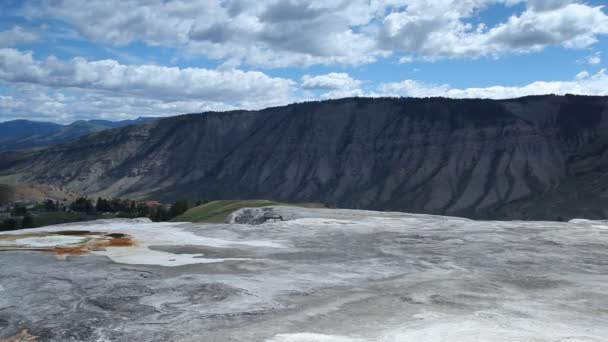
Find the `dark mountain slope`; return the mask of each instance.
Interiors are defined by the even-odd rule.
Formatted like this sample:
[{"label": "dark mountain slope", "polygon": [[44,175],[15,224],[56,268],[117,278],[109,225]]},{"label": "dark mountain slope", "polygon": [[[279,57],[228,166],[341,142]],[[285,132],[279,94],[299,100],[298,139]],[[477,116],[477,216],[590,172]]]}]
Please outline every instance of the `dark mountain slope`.
[{"label": "dark mountain slope", "polygon": [[566,218],[580,214],[596,217],[605,217],[604,194],[608,187],[608,98],[543,96],[501,101],[484,100],[416,99],[372,99],[358,98],[298,104],[253,112],[245,111],[183,115],[147,124],[100,132],[71,143],[41,151],[0,156],[0,180],[37,182],[62,186],[92,194],[171,199],[179,197],[228,199],[263,198],[292,202],[322,202],[342,207],[396,210],[496,218]]}]

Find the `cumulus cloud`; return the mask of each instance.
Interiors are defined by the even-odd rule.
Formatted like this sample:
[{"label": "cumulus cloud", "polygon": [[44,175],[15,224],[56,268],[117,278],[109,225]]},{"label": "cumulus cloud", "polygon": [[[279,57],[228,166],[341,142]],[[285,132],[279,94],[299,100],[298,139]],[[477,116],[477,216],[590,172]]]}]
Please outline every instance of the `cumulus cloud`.
[{"label": "cumulus cloud", "polygon": [[124,65],[112,60],[89,61],[83,58],[61,60],[51,56],[41,60],[35,59],[32,53],[9,48],[0,49],[0,84],[10,84],[12,91],[0,99],[0,113],[5,117],[38,117],[49,116],[62,121],[69,117],[96,116],[120,118],[141,115],[159,115],[239,108],[257,109],[273,105],[285,104],[292,101],[292,93],[295,83],[287,79],[270,77],[262,72],[232,69],[218,70],[199,68],[182,68],[151,65]]},{"label": "cumulus cloud", "polygon": [[363,93],[361,89],[362,82],[353,78],[348,73],[328,73],[330,74],[316,76],[306,75],[302,77],[301,88],[305,90],[321,90],[326,92],[322,96],[322,98],[338,98],[362,95]]},{"label": "cumulus cloud", "polygon": [[603,69],[592,75],[587,72],[581,72],[573,80],[567,81],[555,81],[551,82],[541,81],[533,82],[523,86],[495,86],[479,88],[468,88],[460,89],[451,87],[447,84],[430,84],[413,80],[406,80],[399,82],[392,82],[383,84],[378,87],[378,91],[369,95],[376,96],[432,97],[437,96],[455,98],[480,98],[505,99],[533,95],[540,95],[551,94],[562,95],[569,94],[592,95],[608,95],[608,75],[605,69]]},{"label": "cumulus cloud", "polygon": [[517,17],[513,16],[505,23],[497,26],[486,33],[489,42],[496,45],[497,49],[504,48],[537,49],[552,44],[560,44],[566,47],[576,47],[580,48],[588,46],[596,42],[596,36],[602,34],[608,34],[608,16],[604,14],[600,7],[592,7],[580,4],[571,4],[548,11],[527,11]]},{"label": "cumulus cloud", "polygon": [[374,42],[372,38],[355,30],[355,26],[367,24],[372,18],[371,7],[366,1],[358,0],[351,2],[344,1],[300,0],[277,1],[223,0],[196,1],[176,0],[92,0],[87,2],[87,11],[81,10],[82,2],[77,0],[44,1],[39,5],[30,7],[27,14],[33,17],[53,17],[68,21],[86,38],[106,43],[122,45],[135,41],[143,41],[151,45],[177,46],[192,54],[203,54],[212,58],[242,61],[254,65],[279,66],[321,64],[352,64],[370,62],[385,52],[374,49]]},{"label": "cumulus cloud", "polygon": [[77,89],[68,89],[56,90],[43,86],[27,84],[14,87],[8,95],[0,95],[0,121],[16,119],[26,119],[67,123],[80,119],[103,119],[114,120],[131,119],[138,116],[168,116],[183,113],[195,113],[209,111],[222,111],[240,108],[223,103],[200,100],[187,100],[171,101],[101,92],[94,92]]},{"label": "cumulus cloud", "polygon": [[346,73],[331,73],[324,75],[318,75],[316,76],[306,75],[302,77],[302,89],[348,89],[357,88],[361,85],[361,81],[356,80],[351,77]]},{"label": "cumulus cloud", "polygon": [[538,12],[552,10],[556,9],[561,8],[567,5],[576,2],[573,0],[528,0],[528,7]]},{"label": "cumulus cloud", "polygon": [[487,87],[467,88],[455,88],[447,84],[434,84],[410,79],[397,82],[389,82],[380,84],[373,91],[365,92],[361,89],[362,81],[354,79],[345,73],[331,73],[326,75],[310,76],[303,76],[301,84],[301,89],[315,89],[324,91],[321,95],[322,99],[356,96],[369,96],[376,97],[380,96],[399,97],[433,97],[505,99],[533,95],[544,95],[548,94],[563,95],[568,94],[608,96],[608,73],[603,69],[594,74],[584,71],[576,75],[573,80],[559,81],[539,81],[520,86],[511,86],[499,85]]},{"label": "cumulus cloud", "polygon": [[0,50],[0,80],[7,82],[36,84],[59,88],[75,88],[105,91],[173,101],[188,99],[233,103],[247,107],[254,107],[260,101],[259,105],[266,105],[269,98],[284,101],[288,99],[292,81],[280,78],[272,78],[261,72],[256,71],[226,70],[216,70],[200,68],[182,68],[152,65],[123,65],[114,60],[89,61],[83,58],[76,58],[66,61],[60,60],[52,56],[43,60],[35,60],[31,52],[23,52],[9,48]]},{"label": "cumulus cloud", "polygon": [[595,53],[585,58],[586,63],[590,64],[591,65],[597,65],[601,63],[601,55],[600,51]]},{"label": "cumulus cloud", "polygon": [[370,63],[396,52],[412,53],[424,59],[463,57],[496,56],[504,53],[534,51],[552,45],[561,45],[568,48],[586,47],[597,41],[598,36],[608,34],[608,17],[602,9],[578,1],[562,0],[528,0],[525,10],[492,27],[474,20],[475,16],[489,7],[498,4],[509,6],[525,0],[447,0],[437,1],[415,0],[281,0],[211,0],[207,1],[165,0],[92,0],[87,2],[87,11],[81,10],[82,2],[77,0],[43,1],[40,5],[29,7],[28,16],[61,18],[75,27],[81,35],[92,40],[119,45],[141,40],[149,44],[178,47],[189,53],[227,60],[233,65],[241,63],[274,67],[332,64],[350,65]]},{"label": "cumulus cloud", "polygon": [[410,63],[414,61],[414,58],[411,56],[404,56],[399,59],[399,64],[405,64]]},{"label": "cumulus cloud", "polygon": [[9,47],[21,44],[33,42],[39,38],[36,33],[18,26],[14,26],[10,30],[0,31],[0,48],[5,47]]},{"label": "cumulus cloud", "polygon": [[506,21],[490,28],[483,23],[474,26],[464,20],[486,6],[491,1],[470,1],[464,2],[454,1],[420,2],[404,11],[391,13],[384,19],[380,42],[385,49],[416,52],[427,59],[435,59],[445,57],[475,57],[491,55],[495,56],[509,52],[522,52],[539,50],[550,45],[561,45],[567,48],[579,48],[586,47],[596,42],[598,35],[608,34],[608,16],[603,12],[601,7],[592,7],[588,5],[562,2],[557,7],[541,1],[530,4],[529,8],[519,15],[513,15]]},{"label": "cumulus cloud", "polygon": [[[16,26],[0,33],[0,108],[3,117],[27,117],[29,113],[40,118],[50,117],[63,121],[78,117],[120,118],[141,115],[158,115],[239,108],[255,109],[305,99],[332,98],[367,95],[475,97],[503,98],[534,94],[555,93],[605,94],[608,84],[604,70],[593,74],[582,72],[572,80],[557,82],[535,82],[519,87],[505,86],[459,89],[446,84],[431,84],[416,80],[385,83],[378,86],[352,77],[347,72],[333,72],[320,75],[305,75],[298,82],[257,71],[244,71],[239,65],[274,67],[325,65],[360,65],[374,62],[391,55],[399,57],[399,63],[450,58],[498,57],[510,53],[532,53],[553,45],[571,49],[588,48],[604,35],[608,35],[608,16],[604,7],[592,5],[581,0],[349,0],[216,0],[200,1],[178,0],[89,0],[84,11],[80,0],[42,0],[26,3],[23,13],[27,20],[55,23],[58,18],[62,25],[38,32]],[[116,47],[142,42],[152,49],[161,46],[175,52],[174,60],[203,56],[221,61],[221,68],[196,68],[161,66],[142,62],[146,56],[123,63],[110,59],[95,60],[90,58],[59,59],[55,57],[36,58],[33,53],[10,48],[38,39],[38,33],[48,40],[69,41],[83,39],[99,43],[104,51],[124,51]],[[497,23],[483,23],[484,11],[496,5],[505,6],[513,15]],[[593,65],[601,64],[601,54],[595,53],[578,62]],[[78,47],[68,45],[56,48],[78,55]]]},{"label": "cumulus cloud", "polygon": [[[288,66],[303,66],[315,64],[358,64],[376,61],[377,57],[386,53],[375,49],[373,38],[355,31],[352,26],[366,23],[368,14],[358,8],[363,4],[359,1],[348,2],[340,1],[316,1],[259,1],[254,3],[245,1],[228,1],[231,6],[238,4],[239,11],[231,15],[229,6],[227,19],[212,23],[208,22],[197,22],[189,32],[188,50],[193,53],[203,53],[215,58],[235,59],[249,64],[279,67]],[[361,11],[366,19],[361,19]]]}]

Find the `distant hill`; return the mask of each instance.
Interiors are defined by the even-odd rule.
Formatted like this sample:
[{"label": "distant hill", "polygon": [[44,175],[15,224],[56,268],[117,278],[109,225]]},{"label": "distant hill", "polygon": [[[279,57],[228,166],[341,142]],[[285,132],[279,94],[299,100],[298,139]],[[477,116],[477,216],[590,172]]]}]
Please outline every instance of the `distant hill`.
[{"label": "distant hill", "polygon": [[0,122],[0,145],[8,143],[32,136],[42,136],[55,133],[65,126],[56,123],[32,121],[26,120],[12,120],[14,121]]},{"label": "distant hill", "polygon": [[192,222],[215,223],[219,223],[223,222],[227,215],[237,210],[244,208],[253,208],[271,206],[293,206],[311,208],[323,208],[325,205],[318,203],[282,203],[266,200],[221,200],[211,202],[192,208],[183,214],[171,220],[175,222]]},{"label": "distant hill", "polygon": [[0,122],[0,151],[15,151],[34,148],[39,148],[67,142],[92,133],[108,129],[149,122],[157,118],[151,118],[143,117],[132,120],[115,121],[101,120],[79,120],[67,125],[45,122],[41,122],[25,120],[16,120],[4,122]]},{"label": "distant hill", "polygon": [[131,120],[114,121],[104,120],[90,120],[84,121],[90,124],[110,128],[117,128],[137,124],[141,124],[149,122],[159,118],[145,117],[139,117],[139,118]]},{"label": "distant hill", "polygon": [[19,184],[34,183],[66,188],[90,196],[148,199],[170,202],[178,198],[249,199],[263,198],[286,203],[313,202],[325,203],[332,207],[413,212],[497,219],[534,219],[565,220],[576,217],[608,218],[608,97],[578,96],[534,96],[507,100],[424,98],[353,98],[296,104],[255,111],[214,112],[176,116],[145,124],[97,132],[72,142],[44,149],[0,154],[0,183]]}]

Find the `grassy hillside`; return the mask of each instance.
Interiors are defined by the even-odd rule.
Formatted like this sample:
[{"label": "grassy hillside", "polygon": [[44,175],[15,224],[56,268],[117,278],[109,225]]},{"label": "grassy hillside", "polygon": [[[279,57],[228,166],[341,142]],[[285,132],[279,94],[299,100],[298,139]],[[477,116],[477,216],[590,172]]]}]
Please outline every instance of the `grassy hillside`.
[{"label": "grassy hillside", "polygon": [[47,199],[71,201],[78,197],[78,194],[68,191],[68,190],[53,186],[37,185],[28,185],[26,184],[18,185],[0,184],[0,206],[12,202],[20,201],[27,202],[41,202]]},{"label": "grassy hillside", "polygon": [[175,222],[192,222],[215,223],[219,223],[223,222],[226,216],[235,211],[242,208],[253,207],[276,206],[276,205],[293,206],[297,206],[311,208],[321,208],[325,206],[320,203],[283,203],[266,200],[221,200],[211,202],[192,208],[183,214],[171,220]]}]

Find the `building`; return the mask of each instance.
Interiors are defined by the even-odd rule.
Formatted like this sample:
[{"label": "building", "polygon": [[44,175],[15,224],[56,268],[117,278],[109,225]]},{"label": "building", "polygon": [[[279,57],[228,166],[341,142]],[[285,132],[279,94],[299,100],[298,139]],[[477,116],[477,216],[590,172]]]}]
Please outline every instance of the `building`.
[{"label": "building", "polygon": [[162,204],[162,203],[158,201],[154,201],[153,200],[149,201],[139,202],[138,205],[143,205],[148,207],[149,208],[155,208],[163,205]]}]

